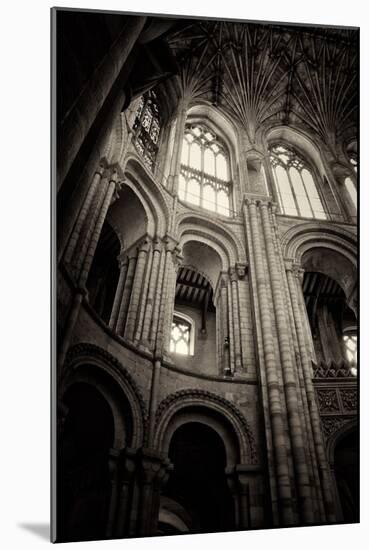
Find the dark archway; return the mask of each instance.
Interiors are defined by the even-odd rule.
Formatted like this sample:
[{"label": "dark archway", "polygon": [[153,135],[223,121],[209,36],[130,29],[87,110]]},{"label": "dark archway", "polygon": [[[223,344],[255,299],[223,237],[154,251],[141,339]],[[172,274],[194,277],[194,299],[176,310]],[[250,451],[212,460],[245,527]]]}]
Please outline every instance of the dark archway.
[{"label": "dark archway", "polygon": [[119,277],[118,256],[121,248],[119,240],[115,232],[106,220],[103,225],[102,230],[97,246],[86,285],[89,293],[89,302],[99,316],[108,324],[109,321]]},{"label": "dark archway", "polygon": [[225,474],[226,462],[226,453],[224,444],[219,435],[211,428],[201,423],[191,422],[179,427],[173,435],[169,449],[169,456],[174,468],[164,492],[165,496],[176,502],[186,513],[186,523],[190,533],[226,531],[234,529],[234,515],[233,500],[228,487]]},{"label": "dark archway", "polygon": [[340,439],[336,446],[334,456],[334,468],[341,507],[343,519],[345,523],[359,522],[359,459],[358,455],[359,443],[358,432],[356,428]]},{"label": "dark archway", "polygon": [[68,410],[62,439],[59,443],[58,470],[58,540],[63,541],[91,540],[105,538],[110,491],[109,468],[108,464],[109,452],[114,440],[114,420],[110,406],[98,390],[89,384],[79,382],[72,385],[65,393],[64,402]]}]

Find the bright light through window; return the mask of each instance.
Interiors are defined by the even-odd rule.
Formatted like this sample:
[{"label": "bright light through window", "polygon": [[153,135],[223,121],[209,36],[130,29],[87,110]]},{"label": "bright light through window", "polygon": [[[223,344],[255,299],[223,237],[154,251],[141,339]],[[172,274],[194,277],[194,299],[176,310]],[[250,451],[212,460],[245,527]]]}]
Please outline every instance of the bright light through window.
[{"label": "bright light through window", "polygon": [[170,344],[170,352],[177,353],[183,355],[190,355],[190,338],[191,324],[181,319],[175,317],[172,323],[171,337]]},{"label": "bright light through window", "polygon": [[228,155],[225,148],[215,134],[202,125],[187,125],[184,136],[181,158],[181,170],[179,188],[179,199],[190,203],[226,216],[230,216],[230,176]]},{"label": "bright light through window", "polygon": [[327,217],[314,180],[310,171],[299,157],[296,152],[283,146],[279,145],[272,148],[271,153],[271,162],[277,187],[278,197],[282,212],[287,215],[300,216],[309,218],[326,219]]},{"label": "bright light through window", "polygon": [[357,336],[353,334],[348,335],[343,335],[343,339],[345,346],[346,355],[347,359],[351,366],[351,370],[352,374],[357,375]]}]

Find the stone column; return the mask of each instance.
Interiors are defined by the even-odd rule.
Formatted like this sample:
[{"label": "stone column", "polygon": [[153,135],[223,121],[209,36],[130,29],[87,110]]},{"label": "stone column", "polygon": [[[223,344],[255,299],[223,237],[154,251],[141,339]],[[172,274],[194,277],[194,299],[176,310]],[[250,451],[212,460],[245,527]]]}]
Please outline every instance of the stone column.
[{"label": "stone column", "polygon": [[221,349],[223,360],[223,366],[222,364],[224,374],[230,374],[229,337],[228,314],[228,303],[227,288],[227,284],[223,276],[220,282],[220,290],[221,322],[222,326],[221,331],[222,336]]},{"label": "stone column", "polygon": [[260,232],[255,201],[246,199],[247,209],[246,217],[250,218],[251,236],[254,247],[254,256],[256,283],[260,313],[260,317],[263,341],[263,352],[265,364],[266,383],[270,414],[270,420],[275,461],[278,496],[282,525],[291,525],[295,524],[292,502],[292,495],[288,464],[286,433],[286,427],[284,422],[276,358],[276,352],[274,348],[274,340],[271,319],[271,312],[267,292],[267,285],[262,258]]},{"label": "stone column", "polygon": [[136,250],[127,253],[128,263],[128,267],[120,305],[117,319],[116,324],[116,333],[123,336],[126,323],[126,319],[129,302],[131,294],[132,285],[135,272],[137,256],[135,255],[137,254]]},{"label": "stone column", "polygon": [[103,60],[95,69],[87,85],[85,85],[73,107],[68,113],[62,123],[59,142],[60,146],[58,151],[57,168],[57,175],[58,189],[60,188],[82,144],[114,84],[141,32],[146,22],[146,17],[129,16],[120,34],[113,44]]},{"label": "stone column", "polygon": [[300,309],[297,296],[297,284],[300,288],[301,293],[302,289],[300,281],[296,281],[296,269],[291,261],[286,263],[287,278],[290,294],[297,336],[300,350],[304,379],[305,388],[310,414],[312,428],[315,447],[319,469],[319,475],[322,487],[327,521],[331,523],[335,521],[336,517],[329,470],[320,423],[319,413],[315,399],[315,395],[312,380],[312,366],[307,354]]},{"label": "stone column", "polygon": [[283,283],[282,273],[278,268],[276,254],[273,241],[272,224],[269,211],[271,204],[263,201],[260,205],[261,216],[264,233],[267,260],[269,269],[276,322],[279,347],[281,357],[283,382],[285,393],[293,456],[297,479],[298,493],[302,511],[302,518],[305,523],[314,523],[314,512],[312,502],[310,484],[304,440],[301,421],[298,410],[297,387],[293,362],[294,350],[290,348],[288,328],[288,320],[285,315],[284,302],[281,290]]},{"label": "stone column", "polygon": [[144,320],[144,316],[146,315],[147,301],[148,292],[152,266],[153,256],[152,246],[150,242],[150,248],[148,251],[144,278],[143,282],[142,289],[140,296],[140,301],[137,315],[136,330],[135,329],[134,343],[137,344],[139,343],[142,337],[143,324]]},{"label": "stone column", "polygon": [[229,269],[230,274],[232,303],[233,329],[234,342],[235,358],[235,372],[237,373],[242,370],[241,350],[240,327],[240,322],[238,300],[238,291],[237,287],[238,281],[238,277],[237,272],[235,267]]},{"label": "stone column", "polygon": [[165,266],[166,256],[165,252],[162,248],[161,252],[157,282],[154,295],[153,311],[152,316],[152,320],[149,335],[149,339],[150,347],[155,347],[159,318],[161,299],[163,287],[163,278]]},{"label": "stone column", "polygon": [[165,320],[163,339],[164,339],[164,350],[169,353],[170,343],[172,322],[174,311],[177,278],[178,270],[183,260],[180,249],[177,246],[172,253],[172,262],[169,267],[168,284],[168,290],[166,299]]},{"label": "stone column", "polygon": [[110,494],[110,499],[109,503],[107,524],[106,531],[106,537],[111,539],[114,535],[114,528],[115,518],[117,510],[118,492],[118,460],[120,452],[115,449],[110,449],[108,462],[109,466],[110,482],[111,487]]},{"label": "stone column", "polygon": [[100,183],[105,169],[105,164],[100,164],[95,173],[88,191],[85,200],[79,213],[78,218],[69,241],[65,254],[64,259],[66,263],[70,263],[71,261],[79,240],[83,226],[85,223],[86,219],[91,207],[93,199]]},{"label": "stone column", "polygon": [[142,332],[142,342],[148,345],[149,333],[152,318],[154,302],[155,293],[157,290],[157,284],[161,251],[162,246],[161,242],[158,238],[154,241],[153,250],[153,256],[151,268],[149,287],[147,296],[145,313]]},{"label": "stone column", "polygon": [[125,331],[125,337],[129,340],[133,341],[136,320],[137,318],[138,308],[140,297],[142,290],[143,281],[147,258],[150,245],[150,241],[146,238],[139,246],[136,266],[134,278],[128,310]]},{"label": "stone column", "polygon": [[138,536],[153,536],[155,533],[155,526],[158,518],[153,518],[154,504],[153,500],[155,488],[154,485],[157,477],[160,475],[162,467],[162,461],[161,457],[158,453],[148,449],[142,451],[140,459],[140,467],[139,471],[141,484],[138,525]]},{"label": "stone column", "polygon": [[130,519],[132,508],[133,481],[136,470],[135,452],[127,447],[121,454],[119,464],[119,474],[118,479],[119,491],[114,532],[116,537],[120,538],[129,534],[130,528]]},{"label": "stone column", "polygon": [[175,133],[174,144],[170,168],[170,173],[168,177],[168,189],[176,195],[178,192],[179,176],[182,151],[183,139],[185,129],[188,106],[188,101],[186,98],[182,98],[179,104]]},{"label": "stone column", "polygon": [[109,327],[114,330],[116,327],[120,305],[121,304],[123,291],[125,284],[128,268],[129,259],[125,254],[121,253],[118,257],[119,266],[120,272],[118,283],[115,295],[111,314],[109,322]]},{"label": "stone column", "polygon": [[84,286],[86,283],[93,259],[101,233],[102,227],[106,217],[108,209],[110,205],[117,187],[120,188],[120,181],[118,184],[118,173],[114,170],[110,177],[108,185],[101,209],[92,235],[82,267],[80,277],[80,285]]}]

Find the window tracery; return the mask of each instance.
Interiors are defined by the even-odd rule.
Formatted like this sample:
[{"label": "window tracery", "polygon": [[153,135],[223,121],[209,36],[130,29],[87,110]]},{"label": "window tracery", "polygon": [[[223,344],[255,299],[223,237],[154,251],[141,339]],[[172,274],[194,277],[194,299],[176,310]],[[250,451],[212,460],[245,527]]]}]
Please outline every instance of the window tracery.
[{"label": "window tracery", "polygon": [[271,148],[270,153],[271,164],[278,194],[278,198],[282,213],[287,215],[298,216],[321,219],[328,219],[312,174],[309,168],[306,164],[294,150],[283,145],[276,145]]},{"label": "window tracery", "polygon": [[133,131],[135,135],[134,142],[137,149],[142,156],[145,163],[149,168],[152,171],[154,167],[158,150],[158,144],[161,127],[161,120],[158,105],[157,97],[154,91],[150,90],[140,98],[133,127]]},{"label": "window tracery", "polygon": [[231,188],[229,158],[225,147],[216,135],[205,126],[200,124],[191,124],[186,126],[183,140],[179,184],[179,199],[226,216],[230,216],[230,202]]},{"label": "window tracery", "polygon": [[191,329],[191,323],[183,318],[179,317],[176,314],[173,319],[172,324],[170,344],[170,352],[177,353],[183,355],[190,355],[191,347],[191,336],[192,338]]}]

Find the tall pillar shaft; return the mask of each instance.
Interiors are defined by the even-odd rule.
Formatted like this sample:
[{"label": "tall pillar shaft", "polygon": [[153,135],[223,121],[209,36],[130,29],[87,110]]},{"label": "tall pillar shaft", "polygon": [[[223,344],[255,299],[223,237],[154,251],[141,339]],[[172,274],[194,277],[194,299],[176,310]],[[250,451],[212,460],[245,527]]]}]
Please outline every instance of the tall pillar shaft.
[{"label": "tall pillar shaft", "polygon": [[126,323],[127,312],[130,298],[134,275],[135,274],[136,262],[137,259],[135,255],[129,255],[128,262],[128,267],[121,301],[117,318],[116,327],[116,332],[123,336]]},{"label": "tall pillar shaft", "polygon": [[297,483],[303,521],[309,523],[314,522],[314,516],[304,439],[298,407],[298,396],[293,361],[294,352],[290,346],[288,330],[288,321],[285,314],[284,301],[281,290],[282,286],[282,273],[278,268],[275,249],[273,241],[272,226],[269,209],[271,204],[262,203],[260,207],[261,217],[264,233],[267,260],[269,269],[276,322],[278,341],[282,365],[282,376],[284,389],[286,397],[286,402],[294,464],[297,477]]},{"label": "tall pillar shaft", "polygon": [[315,399],[315,395],[312,380],[312,368],[306,350],[301,313],[297,296],[297,284],[298,284],[292,271],[292,265],[287,265],[287,276],[298,341],[301,355],[301,360],[304,377],[304,381],[310,413],[313,435],[323,492],[327,521],[334,522],[336,518],[334,503],[331,486],[331,481],[328,462],[326,457],[324,443],[320,423],[319,413]]},{"label": "tall pillar shaft", "polygon": [[265,275],[261,252],[261,244],[260,231],[257,217],[256,204],[252,201],[248,201],[248,214],[250,218],[251,234],[254,245],[254,255],[256,282],[260,312],[260,316],[263,340],[263,347],[266,375],[267,392],[269,401],[270,419],[274,451],[278,494],[278,499],[280,504],[281,520],[284,525],[291,525],[295,523],[292,502],[292,494],[288,463],[286,435],[286,427],[284,423],[275,352],[273,334],[270,316],[270,310],[267,293]]},{"label": "tall pillar shaft", "polygon": [[128,268],[128,257],[124,255],[118,258],[119,263],[120,273],[117,287],[115,295],[111,314],[109,322],[109,327],[114,330],[116,327],[119,312],[120,304],[121,304],[123,291],[125,284]]},{"label": "tall pillar shaft", "polygon": [[159,266],[160,259],[161,253],[161,243],[158,239],[154,242],[153,255],[150,277],[148,293],[146,303],[145,313],[144,317],[142,333],[142,340],[144,343],[148,341],[150,328],[152,317],[154,301],[155,293],[157,290],[157,285]]}]

